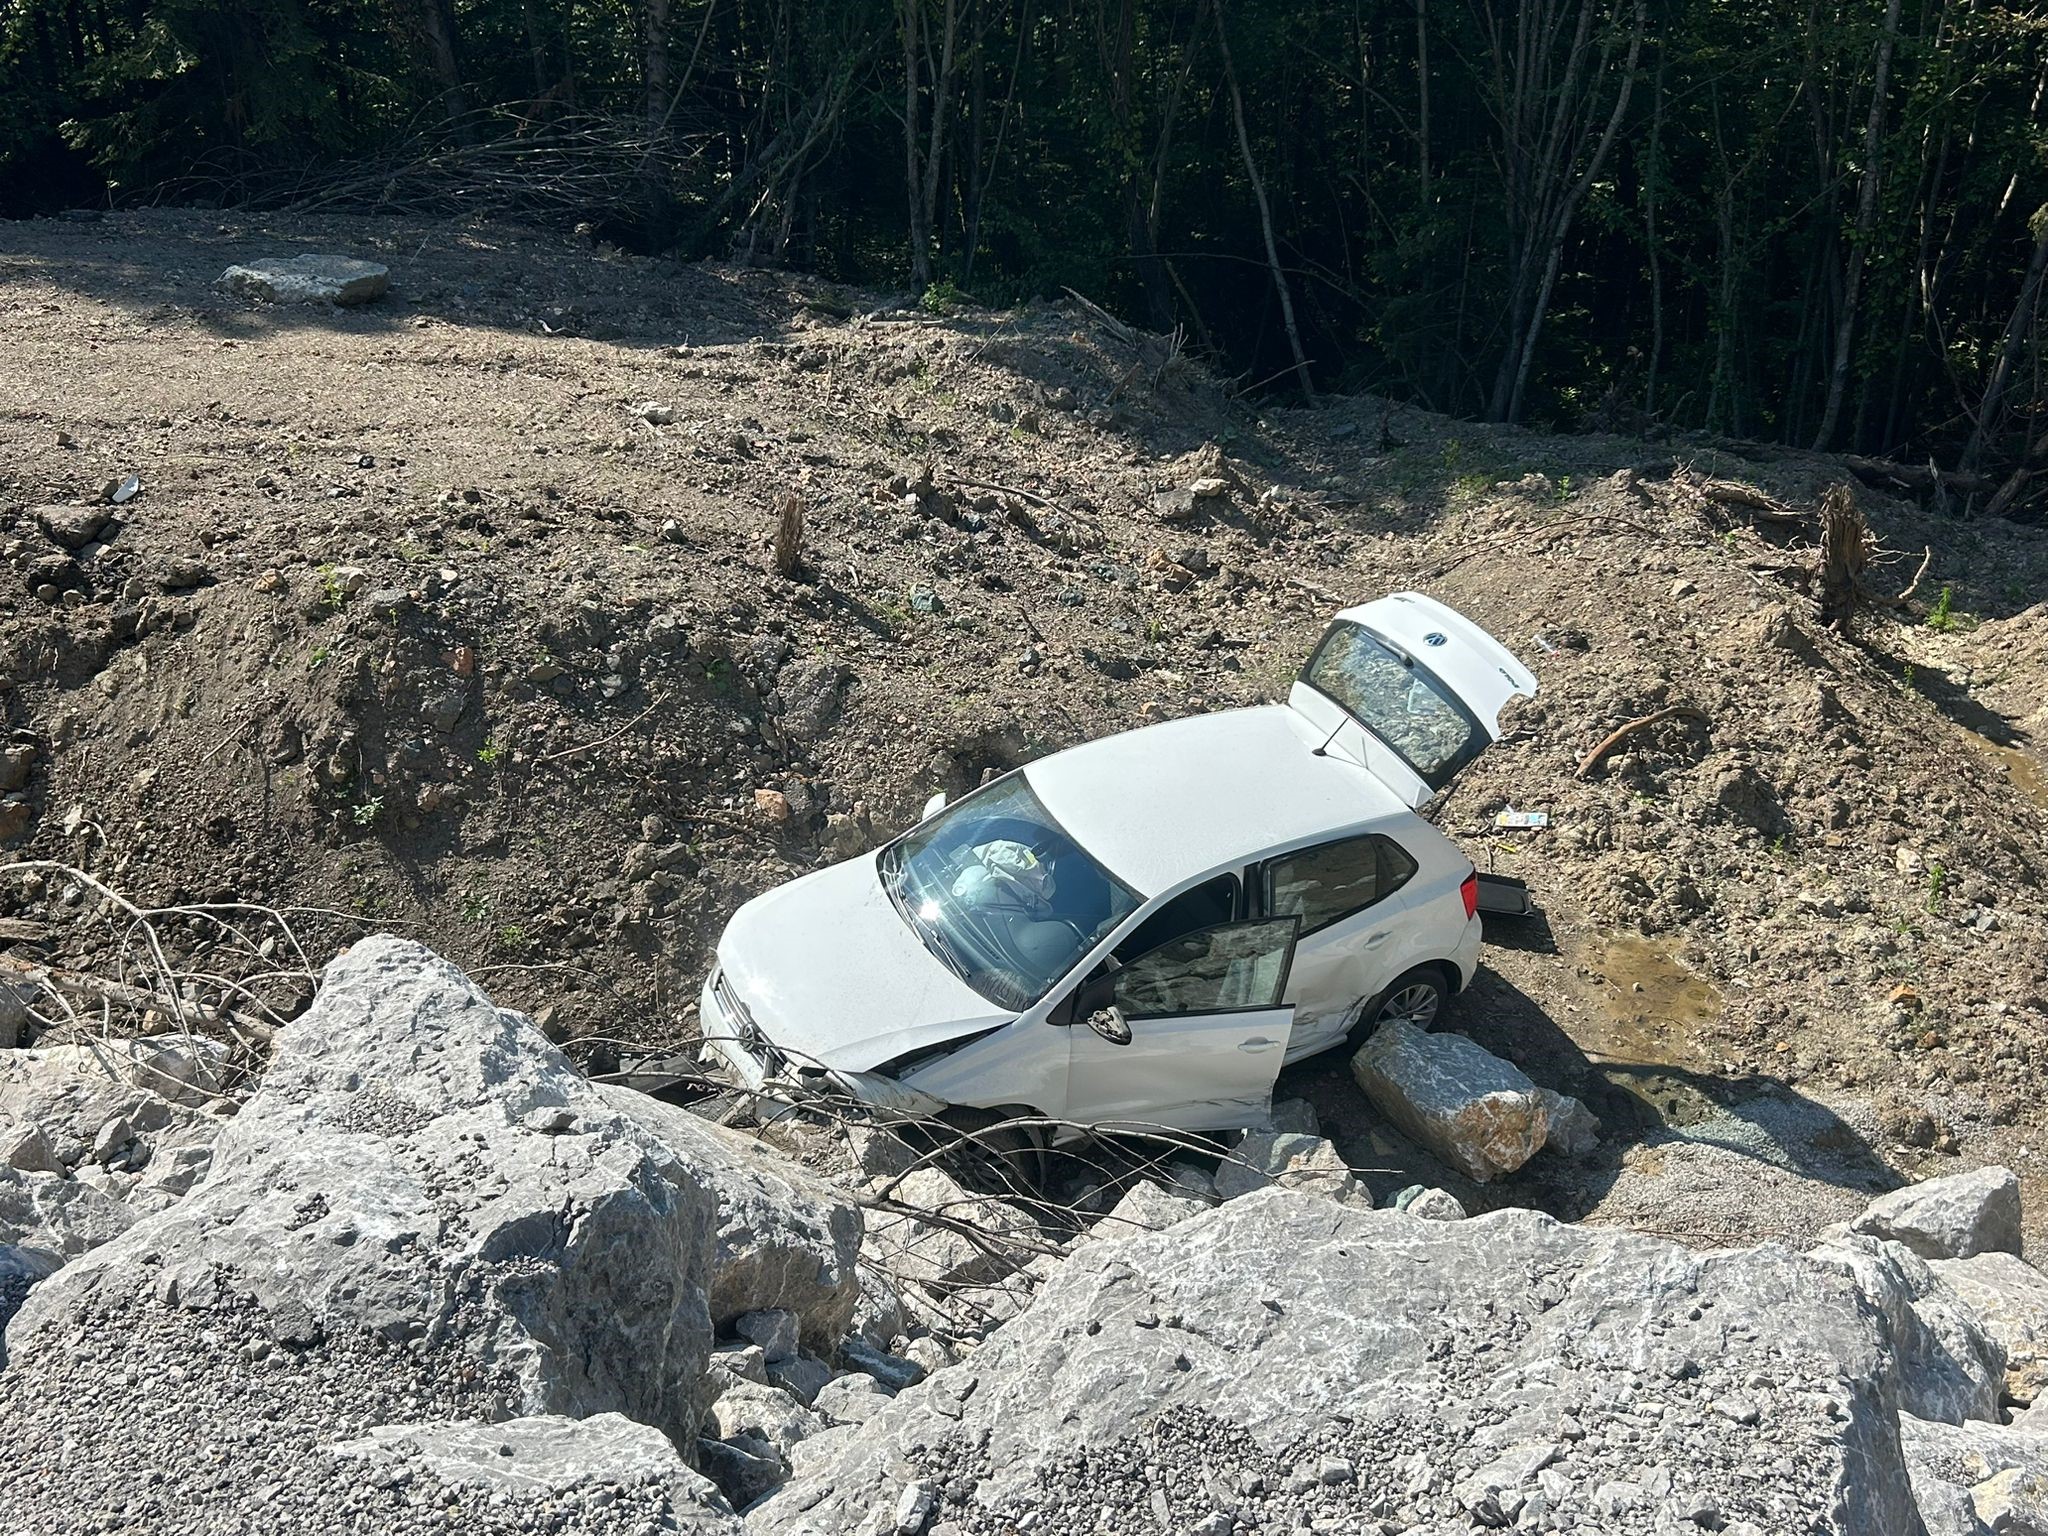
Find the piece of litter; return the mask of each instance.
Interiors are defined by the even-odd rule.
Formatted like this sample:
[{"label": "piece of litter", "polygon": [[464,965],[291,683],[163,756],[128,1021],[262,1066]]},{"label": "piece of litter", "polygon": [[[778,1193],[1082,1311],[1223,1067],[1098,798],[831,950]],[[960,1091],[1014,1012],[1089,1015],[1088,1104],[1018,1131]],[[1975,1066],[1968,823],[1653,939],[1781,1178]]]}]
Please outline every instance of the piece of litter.
[{"label": "piece of litter", "polygon": [[1548,812],[1507,809],[1496,814],[1495,827],[1506,829],[1539,829],[1548,827],[1550,820]]},{"label": "piece of litter", "polygon": [[132,499],[138,494],[142,486],[139,476],[131,474],[124,479],[109,493],[109,500],[114,504],[123,504]]}]

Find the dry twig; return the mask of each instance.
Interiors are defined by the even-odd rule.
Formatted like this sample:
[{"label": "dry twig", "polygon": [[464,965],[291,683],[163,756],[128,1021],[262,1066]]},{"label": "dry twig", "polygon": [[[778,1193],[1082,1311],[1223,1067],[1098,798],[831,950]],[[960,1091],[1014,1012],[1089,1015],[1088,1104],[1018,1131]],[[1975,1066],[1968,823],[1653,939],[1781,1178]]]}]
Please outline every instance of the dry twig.
[{"label": "dry twig", "polygon": [[1708,717],[1701,709],[1687,705],[1672,705],[1628,722],[1606,737],[1581,759],[1574,776],[1584,780],[1621,744],[1640,732],[1665,721],[1680,718],[1690,718],[1708,724]]}]

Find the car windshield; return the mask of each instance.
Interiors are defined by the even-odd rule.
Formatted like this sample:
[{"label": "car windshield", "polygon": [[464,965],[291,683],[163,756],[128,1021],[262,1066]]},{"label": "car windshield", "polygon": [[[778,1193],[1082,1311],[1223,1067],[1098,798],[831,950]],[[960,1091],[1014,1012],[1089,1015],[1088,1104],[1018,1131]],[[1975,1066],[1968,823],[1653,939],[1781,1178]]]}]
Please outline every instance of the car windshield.
[{"label": "car windshield", "polygon": [[1458,770],[1482,750],[1488,740],[1475,718],[1456,695],[1422,665],[1359,624],[1341,620],[1332,625],[1302,673],[1304,681],[1333,700],[1408,764],[1433,789],[1441,789]]},{"label": "car windshield", "polygon": [[923,822],[886,850],[880,862],[883,881],[898,909],[932,953],[978,992],[1000,1006],[1021,1011],[1038,1003],[1079,960],[1139,905],[1139,896],[1096,862],[1044,809],[1021,772],[1013,773]]}]

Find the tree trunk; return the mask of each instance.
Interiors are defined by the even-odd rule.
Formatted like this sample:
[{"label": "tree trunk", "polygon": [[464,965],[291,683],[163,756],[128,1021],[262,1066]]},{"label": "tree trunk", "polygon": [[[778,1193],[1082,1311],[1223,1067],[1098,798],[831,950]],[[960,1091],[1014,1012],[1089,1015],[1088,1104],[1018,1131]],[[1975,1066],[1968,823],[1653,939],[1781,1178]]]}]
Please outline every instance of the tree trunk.
[{"label": "tree trunk", "polygon": [[667,123],[670,86],[670,68],[668,46],[670,0],[643,0],[642,16],[644,29],[643,48],[644,111],[649,131],[657,136],[664,131]]},{"label": "tree trunk", "polygon": [[1315,394],[1300,336],[1291,295],[1277,247],[1270,207],[1249,138],[1241,96],[1227,40],[1227,29],[1219,0],[1211,0],[1226,83],[1230,95],[1236,132],[1242,158],[1258,207],[1270,273],[1277,293],[1297,377],[1305,397],[1314,402]]},{"label": "tree trunk", "polygon": [[1655,81],[1651,129],[1643,179],[1645,210],[1645,242],[1651,289],[1651,343],[1646,366],[1644,409],[1646,416],[1655,417],[1658,373],[1664,348],[1663,276],[1657,219],[1659,188],[1663,172],[1660,158],[1666,91],[1668,48],[1660,45]]},{"label": "tree trunk", "polygon": [[1430,185],[1431,163],[1431,114],[1428,22],[1427,17],[1427,0],[1414,0],[1416,33],[1418,97],[1418,204],[1426,217],[1431,204]]},{"label": "tree trunk", "polygon": [[1997,430],[2003,398],[2033,318],[2034,307],[2048,263],[2048,205],[2035,215],[2038,233],[2021,292],[2005,330],[1999,352],[1974,421],[1972,433],[1961,461],[1961,469],[1972,472],[1979,467],[1990,439]]},{"label": "tree trunk", "polygon": [[905,180],[909,211],[910,266],[913,285],[921,291],[931,283],[931,259],[928,222],[925,215],[919,147],[920,131],[920,25],[922,0],[902,0],[901,11],[905,74],[904,132],[905,136]]},{"label": "tree trunk", "polygon": [[1852,359],[1853,338],[1870,237],[1874,229],[1881,176],[1882,134],[1889,72],[1899,24],[1900,0],[1888,0],[1883,33],[1879,42],[1873,79],[1871,106],[1866,125],[1863,168],[1853,241],[1848,259],[1837,323],[1826,404],[1811,446],[1817,451],[1827,448],[1834,436],[1838,425]]},{"label": "tree trunk", "polygon": [[435,77],[441,88],[445,114],[460,140],[468,143],[473,136],[468,121],[469,104],[459,61],[455,20],[451,0],[421,0],[419,13]]}]

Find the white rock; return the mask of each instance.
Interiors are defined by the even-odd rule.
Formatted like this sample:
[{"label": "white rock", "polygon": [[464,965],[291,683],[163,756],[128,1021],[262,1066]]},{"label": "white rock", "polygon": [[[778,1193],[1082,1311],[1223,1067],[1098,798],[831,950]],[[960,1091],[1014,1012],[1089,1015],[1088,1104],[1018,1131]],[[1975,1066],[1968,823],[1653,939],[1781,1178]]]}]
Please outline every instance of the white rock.
[{"label": "white rock", "polygon": [[234,293],[259,301],[281,303],[320,302],[343,306],[361,305],[382,297],[389,291],[389,271],[383,265],[354,259],[322,255],[306,255],[290,258],[265,258],[228,268],[217,281]]},{"label": "white rock", "polygon": [[705,1432],[723,1440],[751,1434],[774,1446],[786,1456],[788,1448],[824,1427],[824,1420],[787,1391],[777,1386],[741,1382],[723,1392],[713,1405]]},{"label": "white rock", "polygon": [[1902,1243],[1926,1259],[1960,1259],[1987,1252],[2021,1252],[2021,1207],[2018,1180],[2008,1168],[1992,1166],[1935,1179],[1889,1193],[1872,1202],[1851,1225],[1858,1232]]},{"label": "white rock", "polygon": [[898,1536],[918,1536],[937,1504],[936,1492],[930,1485],[922,1482],[913,1482],[904,1487],[895,1507],[894,1516],[894,1528]]},{"label": "white rock", "polygon": [[1331,1142],[1318,1136],[1289,1133],[1252,1132],[1247,1134],[1219,1162],[1214,1182],[1218,1194],[1224,1201],[1273,1185],[1304,1189],[1347,1204],[1369,1207],[1374,1203],[1367,1187],[1356,1177]]},{"label": "white rock", "polygon": [[2048,1391],[2048,1279],[2013,1254],[1995,1251],[1957,1260],[1931,1260],[1928,1267],[1959,1299],[1985,1331],[2003,1349],[2006,1359],[2005,1394],[2019,1404],[2031,1404]]},{"label": "white rock", "polygon": [[580,1490],[657,1483],[669,1489],[669,1517],[679,1532],[738,1536],[741,1527],[714,1487],[688,1466],[670,1441],[658,1431],[613,1412],[581,1418],[535,1416],[494,1423],[440,1422],[378,1427],[362,1438],[328,1445],[331,1455],[383,1467],[401,1467],[416,1462],[445,1486],[541,1503]]},{"label": "white rock", "polygon": [[1883,1314],[1894,1353],[1901,1408],[1923,1419],[1948,1423],[1996,1419],[2004,1371],[2004,1352],[1918,1255],[1903,1246],[1860,1234],[1817,1246],[1808,1256],[1818,1264],[1836,1267],[1850,1276],[1872,1308]]},{"label": "white rock", "polygon": [[1414,1186],[1402,1191],[1395,1203],[1395,1209],[1419,1219],[1446,1221],[1465,1220],[1468,1214],[1462,1203],[1447,1191],[1435,1187]]},{"label": "white rock", "polygon": [[886,1392],[874,1378],[862,1372],[838,1376],[821,1388],[813,1405],[818,1414],[832,1424],[864,1423],[882,1410],[891,1399],[892,1394]]},{"label": "white rock", "polygon": [[1088,1239],[1116,1241],[1164,1229],[1209,1208],[1208,1202],[1192,1196],[1175,1194],[1150,1181],[1141,1180],[1130,1187],[1114,1207],[1084,1234]]},{"label": "white rock", "polygon": [[1366,1095],[1400,1130],[1475,1182],[1484,1182],[1519,1169],[1545,1143],[1550,1125],[1539,1090],[1520,1070],[1461,1035],[1423,1032],[1401,1020],[1382,1025],[1353,1058],[1352,1073]]}]

